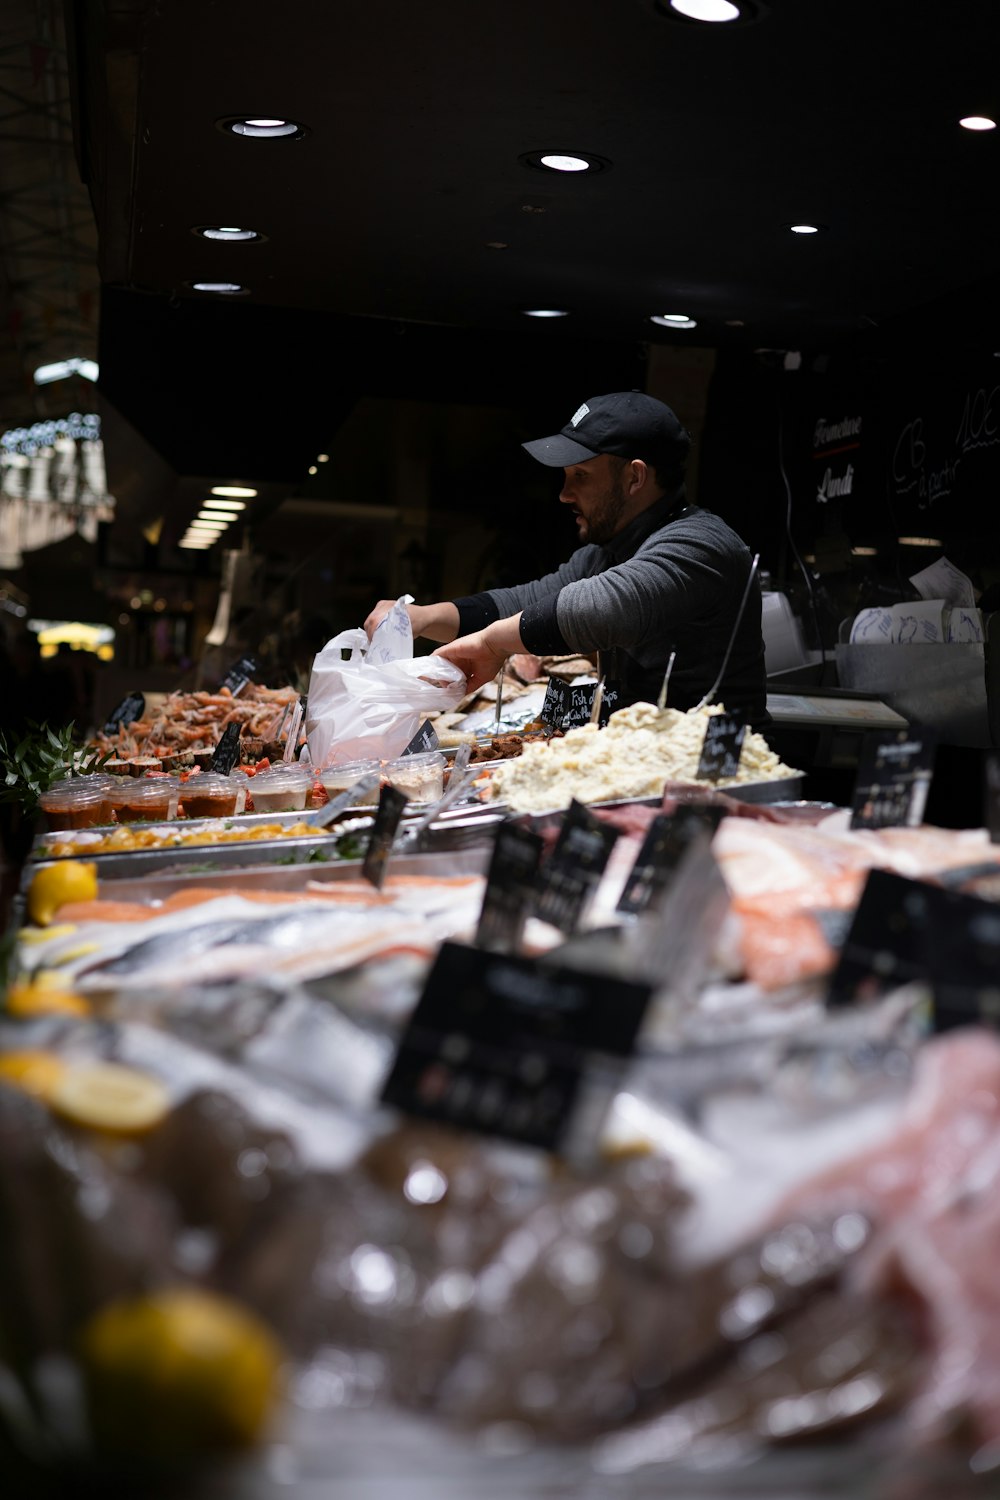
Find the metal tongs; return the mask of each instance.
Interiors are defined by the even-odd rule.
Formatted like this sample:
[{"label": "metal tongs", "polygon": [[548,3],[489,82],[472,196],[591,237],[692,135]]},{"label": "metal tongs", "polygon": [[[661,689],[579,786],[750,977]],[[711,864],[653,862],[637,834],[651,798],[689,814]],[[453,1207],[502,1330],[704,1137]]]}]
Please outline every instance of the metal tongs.
[{"label": "metal tongs", "polygon": [[454,760],[448,785],[442,797],[434,804],[413,824],[404,830],[395,843],[393,853],[404,852],[418,844],[431,825],[445,810],[453,805],[474,781],[478,773],[478,767],[468,765],[473,746],[467,742],[459,747]]},{"label": "metal tongs", "polygon": [[658,696],[656,705],[658,710],[662,711],[666,708],[668,687],[669,681],[675,661],[677,652],[675,648],[670,654],[664,676],[660,692]]},{"label": "metal tongs", "polygon": [[604,694],[606,676],[602,672],[596,686],[590,716],[589,724],[599,726]]},{"label": "metal tongs", "polygon": [[756,574],[760,558],[759,552],[754,557],[734,624],[718,674],[711,688],[695,706],[695,712],[713,702],[724,675],[743,616],[753,581]]},{"label": "metal tongs", "polygon": [[312,827],[322,829],[327,827],[346,809],[378,787],[381,779],[379,772],[372,772],[358,780],[355,784],[340,793],[321,808],[305,815],[300,821]]}]

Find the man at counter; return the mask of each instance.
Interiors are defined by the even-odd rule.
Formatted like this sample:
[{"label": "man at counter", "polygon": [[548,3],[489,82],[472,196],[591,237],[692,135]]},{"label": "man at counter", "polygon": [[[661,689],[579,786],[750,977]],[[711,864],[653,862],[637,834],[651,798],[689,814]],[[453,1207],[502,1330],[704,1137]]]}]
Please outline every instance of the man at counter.
[{"label": "man at counter", "polygon": [[[445,643],[434,653],[448,658],[467,675],[470,691],[495,676],[509,655],[523,652],[544,655],[599,652],[601,673],[619,686],[619,706],[638,701],[656,702],[671,653],[677,651],[667,699],[672,707],[690,709],[711,689],[723,663],[753,562],[745,544],[718,516],[686,501],[684,474],[691,439],[669,407],[648,395],[633,390],[588,398],[558,434],[522,445],[541,464],[565,469],[560,501],[572,509],[581,545],[552,573],[532,581],[433,604],[408,606],[414,635]],[[715,700],[744,713],[753,728],[767,725],[760,591],[755,577]],[[377,603],[365,623],[369,636],[393,601]]]}]

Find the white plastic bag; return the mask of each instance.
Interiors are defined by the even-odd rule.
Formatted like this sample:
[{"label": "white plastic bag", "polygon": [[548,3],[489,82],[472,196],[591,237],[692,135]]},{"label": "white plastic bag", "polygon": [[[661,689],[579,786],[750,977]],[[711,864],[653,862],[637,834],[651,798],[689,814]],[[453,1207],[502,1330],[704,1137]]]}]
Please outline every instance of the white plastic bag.
[{"label": "white plastic bag", "polygon": [[[428,714],[453,708],[466,693],[466,679],[459,669],[441,657],[412,657],[413,636],[405,606],[411,596],[402,596],[378,625],[370,644],[363,629],[346,630],[328,642],[315,658],[309,683],[306,728],[310,759],[316,767],[369,757],[389,759],[401,754]],[[343,649],[351,652],[349,660],[342,660]]]}]

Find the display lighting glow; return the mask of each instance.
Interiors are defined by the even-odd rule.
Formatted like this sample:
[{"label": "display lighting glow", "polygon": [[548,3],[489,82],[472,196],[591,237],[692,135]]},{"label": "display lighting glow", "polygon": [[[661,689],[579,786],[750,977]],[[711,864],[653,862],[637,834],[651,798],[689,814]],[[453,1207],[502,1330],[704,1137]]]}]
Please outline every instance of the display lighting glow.
[{"label": "display lighting glow", "polygon": [[693,329],[698,325],[695,320],[674,315],[652,315],[650,321],[658,325],[673,329]]},{"label": "display lighting glow", "polygon": [[713,23],[723,23],[738,20],[741,13],[738,5],[728,0],[670,0],[670,8],[691,20]]},{"label": "display lighting glow", "polygon": [[209,240],[230,242],[251,241],[257,240],[262,238],[261,234],[256,230],[224,226],[208,226],[197,228],[194,232],[200,236]]},{"label": "display lighting glow", "polygon": [[863,557],[872,557],[878,555],[878,549],[870,546],[855,546],[850,549],[852,556]]},{"label": "display lighting glow", "polygon": [[203,511],[217,512],[221,515],[236,514],[245,510],[246,506],[244,502],[240,501],[206,500],[203,504]]},{"label": "display lighting glow", "polygon": [[232,498],[253,498],[257,496],[258,492],[254,487],[224,486],[212,486],[210,492],[214,496]]},{"label": "display lighting glow", "polygon": [[993,130],[997,128],[997,123],[994,119],[984,116],[972,115],[960,119],[958,123],[964,129],[975,132],[984,132]]},{"label": "display lighting glow", "polygon": [[191,282],[191,286],[194,291],[224,295],[236,295],[245,293],[250,289],[246,286],[241,284],[226,282]]},{"label": "display lighting glow", "polygon": [[799,235],[811,235],[819,232],[820,226],[814,224],[804,223],[799,224],[792,224],[789,226],[791,233]]},{"label": "display lighting glow", "polygon": [[99,374],[99,366],[94,360],[74,357],[66,360],[43,365],[36,368],[33,375],[34,383],[40,385],[56,382],[74,375],[78,375],[92,382],[96,382]]},{"label": "display lighting glow", "polygon": [[589,171],[591,164],[587,159],[574,155],[555,153],[551,154],[542,154],[539,159],[542,166],[554,171],[575,173]]},{"label": "display lighting glow", "polygon": [[913,536],[902,536],[897,539],[899,545],[915,547],[928,547],[943,548],[943,540],[929,537]]},{"label": "display lighting glow", "polygon": [[568,316],[568,310],[564,309],[524,309],[524,315],[529,317],[545,319],[559,318]]}]

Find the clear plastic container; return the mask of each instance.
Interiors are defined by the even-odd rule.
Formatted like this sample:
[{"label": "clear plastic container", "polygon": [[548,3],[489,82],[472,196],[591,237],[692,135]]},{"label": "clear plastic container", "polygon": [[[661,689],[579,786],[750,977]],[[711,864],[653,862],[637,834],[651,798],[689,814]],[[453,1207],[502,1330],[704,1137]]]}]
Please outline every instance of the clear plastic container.
[{"label": "clear plastic container", "polygon": [[141,780],[127,780],[115,793],[115,810],[120,823],[169,821],[177,817],[179,793],[179,785],[175,779],[167,776],[157,776]]},{"label": "clear plastic container", "polygon": [[445,758],[440,752],[432,751],[408,755],[385,763],[384,774],[389,783],[413,800],[419,802],[430,802],[439,799],[443,795]]},{"label": "clear plastic container", "polygon": [[180,786],[180,800],[187,819],[228,817],[243,811],[245,804],[245,778],[240,779],[211,772],[201,772],[191,777]]},{"label": "clear plastic container", "polygon": [[112,822],[113,791],[116,786],[112,778],[94,776],[70,779],[56,783],[40,796],[40,804],[50,831],[61,831],[98,826]]},{"label": "clear plastic container", "polygon": [[270,813],[304,810],[312,785],[312,776],[308,771],[289,765],[282,765],[257,774],[251,779],[250,792],[255,813]]},{"label": "clear plastic container", "polygon": [[[319,779],[330,800],[358,782],[364,776],[381,773],[381,762],[377,759],[364,759],[323,767],[319,774]],[[378,804],[379,794],[379,787],[377,783],[366,797],[357,802],[357,806],[374,806]]]}]

